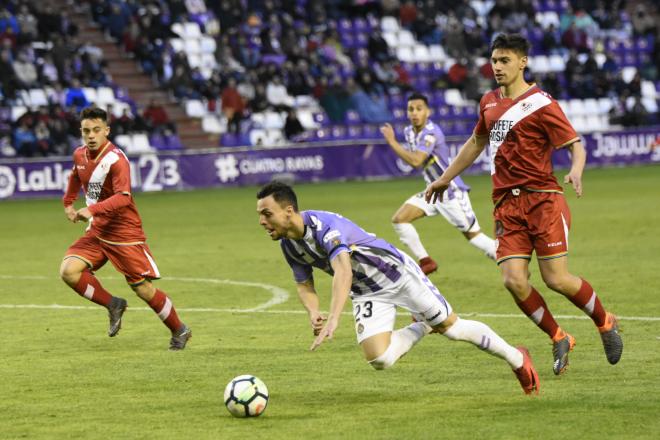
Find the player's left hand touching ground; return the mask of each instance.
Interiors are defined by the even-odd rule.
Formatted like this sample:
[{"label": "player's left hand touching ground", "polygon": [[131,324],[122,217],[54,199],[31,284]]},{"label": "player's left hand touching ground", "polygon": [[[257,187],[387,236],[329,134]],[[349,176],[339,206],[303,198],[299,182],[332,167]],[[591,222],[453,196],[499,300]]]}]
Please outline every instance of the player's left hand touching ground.
[{"label": "player's left hand touching ground", "polygon": [[325,339],[332,339],[335,331],[338,325],[338,320],[330,318],[325,325],[320,331],[310,348],[311,351],[313,351],[317,348],[323,343]]},{"label": "player's left hand touching ground", "polygon": [[318,312],[312,312],[314,313],[310,313],[310,321],[314,336],[318,336],[323,328],[327,318],[326,318]]},{"label": "player's left hand touching ground", "polygon": [[582,196],[582,188],[581,173],[570,171],[564,178],[564,184],[572,183],[573,188],[578,198]]}]

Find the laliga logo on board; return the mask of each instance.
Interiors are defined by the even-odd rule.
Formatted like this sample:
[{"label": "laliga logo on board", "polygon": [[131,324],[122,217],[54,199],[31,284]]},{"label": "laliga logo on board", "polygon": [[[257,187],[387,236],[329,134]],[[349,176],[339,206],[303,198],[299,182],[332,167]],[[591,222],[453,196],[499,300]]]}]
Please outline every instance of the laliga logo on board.
[{"label": "laliga logo on board", "polygon": [[11,168],[4,166],[0,166],[0,198],[5,198],[11,196],[14,192],[16,184],[16,179]]}]

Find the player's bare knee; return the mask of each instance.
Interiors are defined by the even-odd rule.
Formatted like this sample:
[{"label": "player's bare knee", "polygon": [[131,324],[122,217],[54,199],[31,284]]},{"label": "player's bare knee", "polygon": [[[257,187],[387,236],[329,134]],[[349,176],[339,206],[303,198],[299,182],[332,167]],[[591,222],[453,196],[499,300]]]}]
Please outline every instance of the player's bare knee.
[{"label": "player's bare knee", "polygon": [[527,291],[528,280],[527,279],[526,274],[513,274],[507,273],[503,275],[503,281],[504,285],[511,293],[516,294]]},{"label": "player's bare knee", "polygon": [[550,276],[548,277],[544,277],[544,282],[547,287],[552,290],[556,292],[563,293],[570,291],[570,281],[571,281],[568,277],[556,276]]},{"label": "player's bare knee", "polygon": [[62,261],[59,272],[61,279],[66,283],[70,285],[75,285],[79,280],[81,275],[84,268],[81,268],[76,265],[71,263],[68,259]]}]

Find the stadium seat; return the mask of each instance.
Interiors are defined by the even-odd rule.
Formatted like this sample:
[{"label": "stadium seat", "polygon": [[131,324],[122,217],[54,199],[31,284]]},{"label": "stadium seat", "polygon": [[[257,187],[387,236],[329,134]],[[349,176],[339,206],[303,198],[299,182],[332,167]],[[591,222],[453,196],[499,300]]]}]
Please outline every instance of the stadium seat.
[{"label": "stadium seat", "polygon": [[401,46],[397,48],[397,57],[400,61],[407,62],[411,62],[411,63],[415,61],[415,59],[413,51],[411,47],[403,46]]},{"label": "stadium seat", "polygon": [[205,36],[200,39],[200,47],[202,52],[208,54],[214,54],[217,47],[217,45],[215,39],[211,37]]},{"label": "stadium seat", "polygon": [[573,127],[578,133],[582,133],[589,130],[585,117],[581,116],[573,116],[569,118],[571,123],[572,123]]},{"label": "stadium seat", "polygon": [[654,84],[652,81],[644,80],[641,83],[641,93],[642,97],[655,99],[657,95],[657,92]]},{"label": "stadium seat", "polygon": [[97,104],[100,106],[107,107],[108,104],[114,104],[115,100],[115,97],[113,89],[109,87],[99,87],[97,90]]},{"label": "stadium seat", "polygon": [[569,116],[584,116],[587,112],[584,105],[583,101],[580,99],[572,99],[568,101],[568,112]]},{"label": "stadium seat", "polygon": [[585,125],[586,123],[585,131],[590,132],[598,132],[603,130],[607,127],[603,125],[603,120],[600,116],[594,115],[588,115],[585,119]]},{"label": "stadium seat", "polygon": [[529,57],[529,67],[533,72],[538,73],[546,73],[550,71],[550,63],[548,57],[543,55],[539,55],[537,56]]},{"label": "stadium seat", "polygon": [[586,115],[600,115],[601,113],[598,102],[598,100],[593,98],[591,98],[583,100],[584,111]]},{"label": "stadium seat", "polygon": [[208,53],[202,53],[200,57],[200,70],[203,69],[210,69],[211,71],[211,75],[209,75],[209,78],[212,74],[212,70],[216,67],[217,67],[217,61],[214,54]]},{"label": "stadium seat", "polygon": [[398,20],[394,17],[390,16],[386,16],[382,18],[381,23],[381,28],[383,33],[390,32],[391,32],[395,33],[399,31],[399,24]]},{"label": "stadium seat", "polygon": [[450,105],[455,105],[460,106],[464,104],[464,101],[462,96],[460,90],[456,89],[447,89],[445,92],[445,102]]},{"label": "stadium seat", "polygon": [[13,122],[17,121],[20,117],[28,111],[28,107],[26,106],[12,106],[11,109],[11,121]]},{"label": "stadium seat", "polygon": [[216,134],[223,134],[226,130],[226,121],[222,120],[217,116],[212,114],[208,114],[202,117],[202,129],[204,132]]},{"label": "stadium seat", "polygon": [[395,32],[383,32],[382,36],[385,41],[390,48],[396,48],[398,45],[398,40],[397,36]]},{"label": "stadium seat", "polygon": [[199,54],[201,51],[200,39],[187,39],[185,40],[184,41],[184,48],[185,52],[189,55],[192,54]]},{"label": "stadium seat", "polygon": [[284,128],[285,120],[283,116],[282,113],[270,111],[266,111],[264,114],[264,121],[263,125],[267,130],[274,129],[280,129]]},{"label": "stadium seat", "polygon": [[250,144],[254,146],[263,146],[268,142],[268,138],[266,130],[262,129],[252,129],[249,134]]},{"label": "stadium seat", "polygon": [[123,135],[115,135],[113,139],[112,140],[113,144],[114,144],[119,147],[126,152],[128,152],[128,150],[132,142],[131,139],[130,135],[125,135],[121,134]]},{"label": "stadium seat", "polygon": [[608,98],[604,97],[606,98],[599,98],[598,101],[599,112],[602,114],[607,114],[612,109],[613,105],[612,98]]},{"label": "stadium seat", "polygon": [[176,53],[180,52],[184,50],[184,40],[183,40],[179,38],[170,38],[169,42],[174,52]]},{"label": "stadium seat", "polygon": [[310,130],[318,128],[321,125],[314,120],[314,115],[312,111],[307,109],[297,109],[297,116],[301,124],[305,130]]},{"label": "stadium seat", "polygon": [[82,88],[83,92],[83,93],[88,101],[91,103],[96,103],[97,101],[97,93],[95,88],[87,87]]},{"label": "stadium seat", "polygon": [[189,117],[193,117],[200,118],[206,115],[206,108],[201,100],[195,100],[191,99],[186,101],[185,105],[185,109],[186,113]]},{"label": "stadium seat", "polygon": [[442,62],[446,58],[446,54],[442,46],[438,45],[433,45],[429,46],[429,52],[430,58],[432,62]]},{"label": "stadium seat", "polygon": [[561,55],[551,55],[549,58],[549,71],[552,72],[564,72],[566,65],[565,67],[565,62]]},{"label": "stadium seat", "polygon": [[31,106],[35,107],[48,106],[48,100],[45,91],[42,89],[30,89],[29,94]]},{"label": "stadium seat", "polygon": [[183,24],[183,39],[199,39],[202,35],[199,24],[195,22],[188,22]]},{"label": "stadium seat", "polygon": [[139,133],[131,135],[130,146],[126,148],[128,153],[141,153],[150,152],[154,151],[150,144],[148,137],[146,133]]},{"label": "stadium seat", "polygon": [[173,23],[171,27],[172,32],[178,35],[178,36],[182,37],[185,35],[184,28],[182,23]]},{"label": "stadium seat", "polygon": [[191,53],[187,53],[187,57],[188,63],[189,64],[191,68],[201,68],[202,64],[202,59],[201,55],[197,53],[195,54]]},{"label": "stadium seat", "polygon": [[397,46],[414,46],[416,45],[416,41],[414,36],[413,35],[410,31],[406,29],[403,29],[398,32],[397,39]]},{"label": "stadium seat", "polygon": [[413,55],[415,59],[415,61],[423,63],[427,63],[427,62],[431,61],[431,58],[429,50],[427,46],[420,44],[418,44],[414,46],[414,50]]},{"label": "stadium seat", "polygon": [[125,109],[128,111],[129,115],[132,115],[132,110],[129,104],[124,102],[119,101],[115,101],[115,103],[113,103],[113,115],[120,118],[123,113]]},{"label": "stadium seat", "polygon": [[644,106],[648,113],[653,115],[658,113],[658,105],[656,100],[652,98],[642,98],[641,101],[642,105]]},{"label": "stadium seat", "polygon": [[626,83],[630,83],[634,77],[637,72],[637,68],[632,66],[622,67],[621,72],[622,78]]}]

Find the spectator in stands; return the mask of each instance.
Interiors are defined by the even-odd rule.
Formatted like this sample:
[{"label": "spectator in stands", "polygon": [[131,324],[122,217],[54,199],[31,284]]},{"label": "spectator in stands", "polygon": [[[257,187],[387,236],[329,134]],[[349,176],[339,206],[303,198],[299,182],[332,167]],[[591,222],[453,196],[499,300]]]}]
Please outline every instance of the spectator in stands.
[{"label": "spectator in stands", "polygon": [[18,83],[12,66],[11,55],[11,51],[8,49],[4,49],[0,51],[0,86],[4,95],[6,100],[13,100],[15,97],[15,93],[18,87]]},{"label": "spectator in stands", "polygon": [[77,112],[79,112],[85,107],[89,106],[91,103],[87,99],[84,93],[81,85],[79,79],[73,79],[71,84],[67,91],[65,101],[65,106],[68,107],[74,106]]},{"label": "spectator in stands", "polygon": [[629,125],[634,126],[640,126],[647,125],[649,121],[649,113],[641,101],[641,99],[639,96],[635,96],[633,105],[629,111],[628,119]]},{"label": "spectator in stands", "polygon": [[415,3],[411,0],[406,0],[401,6],[399,10],[399,20],[402,27],[406,28],[410,28],[417,17],[418,12]]},{"label": "spectator in stands", "polygon": [[278,75],[274,75],[268,83],[266,87],[266,94],[268,102],[275,108],[280,111],[290,109],[294,104],[294,98],[290,96],[285,86],[282,82],[282,78]]},{"label": "spectator in stands", "polygon": [[467,48],[465,44],[465,40],[463,37],[463,24],[452,14],[448,16],[445,36],[444,34],[444,44],[445,50],[450,57],[455,58],[459,58],[463,56],[467,53]]},{"label": "spectator in stands", "polygon": [[322,58],[323,58],[330,62],[337,62],[345,68],[352,68],[353,64],[351,60],[344,52],[343,46],[341,45],[339,37],[336,30],[329,30],[324,36],[322,44],[319,48],[319,52]]},{"label": "spectator in stands", "polygon": [[447,77],[448,83],[450,88],[456,88],[460,90],[464,90],[465,83],[468,73],[468,58],[462,57],[451,66],[447,72]]},{"label": "spectator in stands", "polygon": [[543,31],[543,35],[540,44],[544,54],[554,54],[560,51],[561,47],[557,37],[557,31],[555,26],[552,22],[549,27]]},{"label": "spectator in stands", "polygon": [[46,156],[51,155],[57,152],[54,150],[50,131],[45,121],[40,120],[36,124],[34,128],[35,142],[36,151],[41,155]]},{"label": "spectator in stands", "polygon": [[26,4],[22,4],[16,17],[19,25],[20,31],[20,37],[21,43],[25,43],[29,41],[35,41],[38,37],[38,23],[36,18],[30,11]]},{"label": "spectator in stands", "polygon": [[175,131],[175,127],[170,118],[165,108],[157,100],[152,98],[148,106],[143,111],[142,117],[150,133],[156,133],[166,135],[172,135]]},{"label": "spectator in stands", "polygon": [[29,126],[29,122],[28,118],[21,118],[18,122],[18,127],[14,130],[13,143],[15,149],[19,156],[28,157],[32,157],[37,152],[36,141],[36,136]]},{"label": "spectator in stands", "polygon": [[373,60],[381,62],[386,60],[392,58],[389,47],[383,37],[379,29],[375,28],[370,34],[367,44],[367,48],[369,55],[369,57]]},{"label": "spectator in stands", "polygon": [[541,86],[542,89],[548,93],[555,99],[561,99],[561,91],[562,89],[561,84],[555,72],[549,72],[542,81],[537,81]]},{"label": "spectator in stands", "polygon": [[14,61],[13,66],[14,73],[20,87],[22,88],[29,89],[38,86],[38,74],[34,64],[29,58],[26,52],[20,52],[17,60]]},{"label": "spectator in stands", "polygon": [[639,36],[650,35],[654,33],[657,29],[658,24],[655,17],[647,11],[647,6],[643,3],[638,3],[636,6],[631,18],[634,34],[634,35]]},{"label": "spectator in stands", "polygon": [[438,27],[436,26],[434,17],[423,13],[422,10],[418,10],[416,18],[412,24],[411,29],[419,41],[427,45],[439,44],[441,43],[442,35]]},{"label": "spectator in stands", "polygon": [[297,141],[300,134],[304,133],[304,129],[300,121],[297,116],[295,109],[290,109],[287,114],[284,127],[284,133],[286,138],[291,141]]},{"label": "spectator in stands", "polygon": [[267,96],[266,91],[266,87],[260,82],[256,82],[254,89],[254,96],[249,102],[249,106],[252,113],[257,113],[262,112],[268,109],[270,105]]},{"label": "spectator in stands", "polygon": [[115,115],[110,116],[110,131],[115,135],[129,134],[133,132],[134,122],[132,117],[127,108],[124,108],[121,115],[118,117],[113,116]]},{"label": "spectator in stands", "polygon": [[328,116],[329,120],[335,123],[343,123],[345,120],[347,112],[350,106],[350,95],[348,87],[354,85],[354,81],[351,79],[347,80],[346,86],[342,85],[341,78],[338,76],[332,76],[328,83],[328,86],[322,93],[319,99],[320,104]]},{"label": "spectator in stands", "polygon": [[578,28],[575,22],[572,22],[569,27],[562,35],[561,41],[564,47],[569,49],[573,49],[580,53],[586,53],[590,52],[588,37],[586,32]]},{"label": "spectator in stands", "polygon": [[384,123],[391,120],[392,116],[382,95],[375,92],[368,93],[354,83],[349,83],[348,89],[351,101],[351,107],[360,115],[360,119],[364,122],[371,123]]},{"label": "spectator in stands", "polygon": [[240,134],[240,123],[245,117],[246,104],[243,98],[239,93],[236,87],[236,78],[230,77],[225,88],[223,89],[221,97],[222,107],[222,111],[228,122],[228,130],[236,134]]},{"label": "spectator in stands", "polygon": [[52,85],[58,82],[59,76],[57,69],[53,60],[52,55],[46,54],[44,57],[38,60],[39,66],[39,77],[41,84],[46,85]]}]

